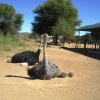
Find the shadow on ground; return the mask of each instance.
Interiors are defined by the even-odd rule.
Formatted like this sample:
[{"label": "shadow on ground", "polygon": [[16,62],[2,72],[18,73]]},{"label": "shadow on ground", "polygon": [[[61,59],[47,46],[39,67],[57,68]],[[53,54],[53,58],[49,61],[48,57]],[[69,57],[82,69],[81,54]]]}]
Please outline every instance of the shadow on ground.
[{"label": "shadow on ground", "polygon": [[61,47],[63,49],[67,50],[81,54],[92,58],[100,60],[100,55],[98,50],[93,49],[89,49],[89,48],[85,50],[83,49],[85,48],[73,48]]},{"label": "shadow on ground", "polygon": [[32,80],[38,79],[34,76],[30,78],[30,77],[17,76],[13,75],[7,75],[4,77],[11,77],[9,78],[13,77],[18,78],[22,78]]}]

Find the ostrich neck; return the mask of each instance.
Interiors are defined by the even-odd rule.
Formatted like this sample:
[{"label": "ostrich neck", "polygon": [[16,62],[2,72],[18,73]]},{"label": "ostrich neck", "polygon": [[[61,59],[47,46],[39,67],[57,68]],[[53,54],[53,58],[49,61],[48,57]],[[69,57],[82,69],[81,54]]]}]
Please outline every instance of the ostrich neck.
[{"label": "ostrich neck", "polygon": [[46,68],[48,65],[48,61],[46,51],[46,43],[44,43],[43,52],[43,66],[44,64]]},{"label": "ostrich neck", "polygon": [[41,49],[42,41],[40,37],[40,44],[39,49]]}]

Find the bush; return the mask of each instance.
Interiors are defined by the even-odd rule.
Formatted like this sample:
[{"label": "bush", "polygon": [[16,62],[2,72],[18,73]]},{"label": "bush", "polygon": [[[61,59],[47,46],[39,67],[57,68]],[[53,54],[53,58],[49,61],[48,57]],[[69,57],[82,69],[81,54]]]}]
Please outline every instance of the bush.
[{"label": "bush", "polygon": [[38,37],[38,35],[36,34],[30,34],[29,37],[31,39],[37,39]]},{"label": "bush", "polygon": [[0,54],[4,53],[5,52],[9,52],[13,50],[11,49],[15,49],[21,46],[24,46],[24,43],[19,40],[17,36],[12,34],[8,34],[7,36],[4,36],[3,33],[0,32]]},{"label": "bush", "polygon": [[35,41],[32,39],[31,40],[27,37],[23,36],[23,37],[18,36],[20,35],[9,34],[8,33],[5,37],[1,31],[0,33],[0,56],[7,56],[5,57],[9,56],[10,57],[16,53],[21,52],[27,50],[33,51],[38,50],[36,49],[38,45],[39,46],[37,42],[33,42]]}]

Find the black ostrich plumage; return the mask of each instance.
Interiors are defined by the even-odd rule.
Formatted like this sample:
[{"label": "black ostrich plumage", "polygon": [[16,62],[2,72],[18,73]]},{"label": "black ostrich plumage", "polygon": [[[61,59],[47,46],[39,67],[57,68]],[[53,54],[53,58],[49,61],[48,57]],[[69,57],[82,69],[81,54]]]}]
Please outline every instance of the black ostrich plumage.
[{"label": "black ostrich plumage", "polygon": [[42,49],[38,49],[38,51],[37,52],[29,51],[25,51],[18,53],[11,57],[11,61],[9,62],[14,63],[24,63],[24,62],[28,63],[29,66],[31,66],[38,62],[39,62],[39,57],[41,50]]}]

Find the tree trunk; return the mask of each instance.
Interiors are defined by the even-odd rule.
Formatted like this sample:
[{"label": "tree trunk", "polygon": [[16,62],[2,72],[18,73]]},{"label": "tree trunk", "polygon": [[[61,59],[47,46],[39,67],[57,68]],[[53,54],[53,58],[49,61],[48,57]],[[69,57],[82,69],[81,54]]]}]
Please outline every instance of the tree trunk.
[{"label": "tree trunk", "polygon": [[95,42],[95,51],[96,49],[97,39]]},{"label": "tree trunk", "polygon": [[58,39],[58,35],[56,35],[55,38],[56,42],[55,40],[55,45],[57,45],[58,44],[57,39]]},{"label": "tree trunk", "polygon": [[84,51],[86,51],[86,47],[87,39],[86,37],[84,40]]},{"label": "tree trunk", "polygon": [[84,42],[84,52],[86,49],[86,42]]},{"label": "tree trunk", "polygon": [[53,35],[53,43],[55,42],[54,39],[55,40]]},{"label": "tree trunk", "polygon": [[76,41],[75,48],[78,48],[78,42],[76,38]]},{"label": "tree trunk", "polygon": [[65,35],[63,38],[63,46],[64,48],[65,40]]},{"label": "tree trunk", "polygon": [[8,35],[7,34],[6,30],[5,32],[4,30],[4,36]]}]

